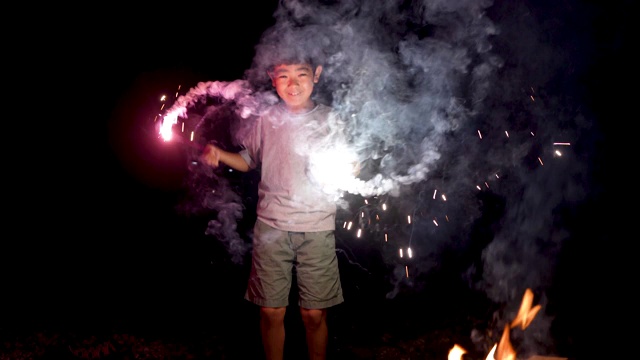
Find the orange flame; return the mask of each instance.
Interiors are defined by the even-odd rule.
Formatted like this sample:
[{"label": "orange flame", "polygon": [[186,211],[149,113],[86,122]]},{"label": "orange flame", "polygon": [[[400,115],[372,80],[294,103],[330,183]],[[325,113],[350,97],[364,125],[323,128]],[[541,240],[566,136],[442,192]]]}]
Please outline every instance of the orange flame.
[{"label": "orange flame", "polygon": [[457,360],[462,359],[462,356],[468,352],[463,348],[457,344],[455,344],[450,350],[448,354],[448,360]]},{"label": "orange flame", "polygon": [[510,341],[510,329],[509,325],[505,325],[505,327],[501,338],[497,346],[496,352],[494,356],[495,360],[515,360],[516,356],[516,353]]},{"label": "orange flame", "polygon": [[538,305],[531,307],[533,300],[533,292],[528,288],[527,288],[524,295],[520,308],[516,317],[512,322],[510,326],[512,329],[520,324],[523,330],[528,327],[531,322],[542,306]]},{"label": "orange flame", "polygon": [[[530,324],[540,309],[541,305],[532,306],[534,296],[532,291],[528,287],[525,291],[518,313],[511,324],[505,325],[502,336],[498,344],[494,345],[485,360],[516,360],[516,352],[510,341],[510,330],[516,326],[520,325],[523,330]],[[467,351],[456,343],[449,352],[448,356],[448,360],[462,360],[462,357]]]}]

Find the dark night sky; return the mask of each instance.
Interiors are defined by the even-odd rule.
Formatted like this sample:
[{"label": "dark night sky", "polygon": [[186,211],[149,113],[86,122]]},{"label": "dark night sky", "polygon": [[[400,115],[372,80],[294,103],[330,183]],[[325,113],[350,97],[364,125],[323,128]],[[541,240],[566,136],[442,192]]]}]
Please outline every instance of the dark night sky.
[{"label": "dark night sky", "polygon": [[[189,287],[197,280],[192,276],[209,272],[216,244],[202,235],[207,224],[175,215],[187,162],[183,147],[163,144],[154,133],[153,116],[159,112],[161,94],[172,95],[180,85],[187,89],[201,81],[238,79],[250,64],[254,46],[263,30],[271,24],[276,2],[263,0],[260,5],[238,2],[182,7],[176,5],[138,9],[114,6],[92,9],[83,15],[71,16],[58,7],[49,14],[33,15],[29,21],[42,29],[42,33],[18,46],[24,59],[20,67],[25,80],[17,84],[16,97],[22,135],[24,159],[8,159],[16,171],[11,178],[10,213],[11,240],[2,243],[4,294],[11,294],[5,316],[23,322],[83,317],[87,314],[110,314],[138,306],[151,298],[174,299],[182,286]],[[192,302],[199,296],[185,295]],[[38,59],[35,66],[27,59]]]},{"label": "dark night sky", "polygon": [[[197,7],[164,6],[133,11],[124,8],[96,9],[72,20],[64,16],[37,22],[45,28],[37,40],[18,47],[29,52],[39,65],[30,65],[16,91],[19,102],[8,128],[14,138],[5,167],[12,186],[5,188],[10,202],[7,231],[3,243],[3,288],[10,301],[0,315],[14,320],[29,318],[37,322],[94,314],[138,313],[151,318],[157,309],[192,304],[205,307],[211,295],[208,283],[215,282],[229,290],[223,301],[233,302],[243,292],[246,267],[233,267],[219,244],[203,234],[206,224],[203,218],[176,216],[188,170],[185,147],[161,142],[152,131],[151,121],[159,106],[159,96],[195,86],[200,81],[234,81],[250,66],[255,46],[264,30],[273,24],[277,1],[259,1],[260,5],[232,1]],[[633,148],[633,143],[618,150],[618,131],[629,132],[621,123],[632,125],[633,83],[624,82],[633,75],[630,51],[630,1],[618,1],[605,5],[574,0],[557,4],[551,1],[523,2],[551,24],[540,40],[573,46],[570,61],[577,72],[570,87],[581,103],[582,112],[593,118],[593,150],[580,154],[591,170],[584,186],[588,195],[578,208],[569,209],[573,237],[562,255],[566,262],[558,272],[558,307],[570,309],[573,302],[585,302],[587,313],[602,304],[617,304],[633,284],[613,285],[606,277],[611,275],[623,282],[626,267],[621,259],[634,239],[623,240],[615,233],[626,228],[619,197],[625,197],[622,176],[630,170],[618,151]],[[578,328],[584,320],[576,310],[567,310],[577,342],[586,343],[601,336]],[[615,306],[606,314],[594,314],[596,321],[606,321],[623,315],[624,306]],[[496,11],[496,17],[507,17],[508,11]],[[506,2],[497,1],[495,6],[506,8]],[[235,276],[222,276],[232,268]]]}]

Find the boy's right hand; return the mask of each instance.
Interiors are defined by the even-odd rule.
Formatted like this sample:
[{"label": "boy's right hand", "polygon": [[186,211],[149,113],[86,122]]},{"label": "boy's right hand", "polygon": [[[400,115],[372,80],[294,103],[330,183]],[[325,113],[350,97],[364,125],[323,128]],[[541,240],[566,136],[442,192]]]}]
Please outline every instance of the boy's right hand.
[{"label": "boy's right hand", "polygon": [[215,167],[219,167],[220,156],[221,150],[217,147],[211,144],[207,144],[204,148],[202,153],[200,157],[202,162],[211,166]]}]

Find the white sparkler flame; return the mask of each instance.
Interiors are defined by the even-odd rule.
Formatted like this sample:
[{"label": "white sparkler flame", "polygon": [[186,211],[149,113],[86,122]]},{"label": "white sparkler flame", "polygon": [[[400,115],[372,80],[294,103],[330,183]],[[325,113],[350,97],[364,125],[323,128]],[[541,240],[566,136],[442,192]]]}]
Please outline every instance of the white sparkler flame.
[{"label": "white sparkler flame", "polygon": [[310,157],[310,175],[315,182],[320,185],[325,193],[338,196],[343,192],[356,187],[359,181],[356,177],[358,159],[356,154],[348,149],[344,146],[336,146],[313,153]]}]

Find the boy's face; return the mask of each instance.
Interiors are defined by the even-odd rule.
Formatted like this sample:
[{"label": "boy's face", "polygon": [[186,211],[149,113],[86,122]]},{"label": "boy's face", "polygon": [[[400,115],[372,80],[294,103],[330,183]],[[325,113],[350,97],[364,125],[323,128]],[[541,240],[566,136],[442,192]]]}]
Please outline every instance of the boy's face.
[{"label": "boy's face", "polygon": [[318,82],[322,70],[322,66],[316,66],[315,72],[310,64],[294,64],[284,65],[276,65],[273,70],[269,73],[273,85],[278,95],[285,102],[290,112],[306,112],[314,106],[311,96],[314,88],[314,84]]}]

